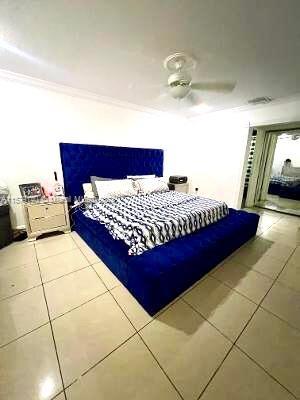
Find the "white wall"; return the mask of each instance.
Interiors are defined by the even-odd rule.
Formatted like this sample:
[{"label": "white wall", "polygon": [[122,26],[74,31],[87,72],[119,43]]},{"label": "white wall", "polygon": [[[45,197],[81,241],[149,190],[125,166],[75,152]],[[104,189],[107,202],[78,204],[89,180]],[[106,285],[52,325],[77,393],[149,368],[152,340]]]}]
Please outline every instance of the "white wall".
[{"label": "white wall", "polygon": [[[254,126],[261,124],[296,121],[300,121],[300,101],[296,101],[271,105],[242,112],[232,110],[209,114],[201,117],[185,120],[170,116],[157,115],[80,98],[6,80],[0,78],[0,104],[1,114],[0,125],[1,133],[0,180],[7,181],[12,197],[19,197],[19,184],[33,181],[52,182],[54,170],[58,171],[60,180],[62,179],[58,143],[62,141],[77,143],[89,143],[139,147],[156,147],[165,149],[165,176],[172,174],[188,174],[192,193],[197,186],[201,195],[226,201],[230,206],[239,207],[241,196],[241,187],[243,180],[244,163],[249,136],[249,125]],[[12,209],[12,221],[14,226],[24,225],[20,205],[14,205]]]},{"label": "white wall", "polygon": [[257,108],[255,107],[246,111],[240,113],[242,119],[249,121],[250,125],[253,126],[290,122],[300,121],[300,98],[288,101],[281,101],[277,103],[271,104]]},{"label": "white wall", "polygon": [[292,140],[290,135],[290,137],[286,137],[281,139],[279,137],[278,139],[276,147],[272,169],[272,174],[276,175],[281,174],[282,169],[284,161],[289,158],[292,162],[293,167],[300,167],[300,139],[296,140]]},{"label": "white wall", "polygon": [[210,113],[204,116],[191,119],[189,122],[191,131],[189,140],[190,148],[189,159],[187,160],[188,172],[191,177],[193,187],[198,186],[201,194],[226,201],[231,206],[236,207],[240,207],[243,187],[246,162],[246,157],[248,157],[247,145],[249,145],[249,126],[254,126],[296,121],[300,121],[300,100],[294,100],[283,103],[276,103],[261,107],[254,107],[246,111],[232,110]]},{"label": "white wall", "polygon": [[[36,181],[44,183],[53,181],[53,171],[57,171],[62,182],[58,142],[64,142],[101,144],[138,147],[153,147],[165,149],[165,175],[182,171],[178,155],[179,149],[173,140],[183,131],[185,124],[183,120],[173,117],[156,115],[70,96],[10,81],[0,80],[0,105],[1,113],[0,126],[1,132],[0,181],[5,181],[8,185],[12,197],[20,197],[18,184]],[[13,205],[11,214],[13,227],[24,225],[21,205]]]},{"label": "white wall", "polygon": [[210,116],[190,122],[191,126],[190,138],[189,143],[191,143],[188,164],[188,173],[192,178],[192,188],[199,187],[199,192],[201,195],[225,201],[230,206],[237,207],[238,203],[240,184],[243,168],[243,163],[247,144],[249,128],[247,124],[234,120],[219,119],[216,115],[210,114]]}]

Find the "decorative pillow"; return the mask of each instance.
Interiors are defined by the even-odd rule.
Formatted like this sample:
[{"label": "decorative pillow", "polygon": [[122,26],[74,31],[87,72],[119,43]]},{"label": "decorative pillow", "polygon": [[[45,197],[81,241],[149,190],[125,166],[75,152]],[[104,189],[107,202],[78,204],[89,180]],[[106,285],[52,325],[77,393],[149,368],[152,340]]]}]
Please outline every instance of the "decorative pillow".
[{"label": "decorative pillow", "polygon": [[120,180],[100,181],[95,181],[95,183],[97,190],[97,194],[100,199],[103,198],[113,198],[117,197],[137,195],[138,193],[137,189],[134,187],[133,180],[129,179],[124,179]]},{"label": "decorative pillow", "polygon": [[130,179],[136,180],[141,179],[155,178],[155,177],[154,173],[153,175],[128,175],[127,178]]},{"label": "decorative pillow", "polygon": [[147,179],[140,179],[135,182],[139,185],[139,193],[142,194],[147,194],[157,192],[162,192],[167,191],[169,190],[168,185],[163,178],[151,178]]},{"label": "decorative pillow", "polygon": [[94,196],[97,197],[97,189],[95,183],[95,181],[109,181],[113,179],[111,178],[107,178],[95,176],[91,176],[90,179],[91,179],[92,189],[94,193]]},{"label": "decorative pillow", "polygon": [[84,195],[84,199],[94,199],[95,197],[92,187],[92,184],[90,183],[85,183],[81,186],[83,187]]}]

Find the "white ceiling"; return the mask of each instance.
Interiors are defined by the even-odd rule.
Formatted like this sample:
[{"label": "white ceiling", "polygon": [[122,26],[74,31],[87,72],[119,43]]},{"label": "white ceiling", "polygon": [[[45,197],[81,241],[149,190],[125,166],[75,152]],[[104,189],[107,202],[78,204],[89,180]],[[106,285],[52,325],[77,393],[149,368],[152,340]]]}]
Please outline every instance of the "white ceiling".
[{"label": "white ceiling", "polygon": [[193,80],[234,80],[237,84],[231,95],[200,93],[198,98],[212,110],[244,106],[248,99],[260,96],[279,98],[300,94],[300,0],[48,0],[44,1],[28,0],[0,0],[0,68],[37,78],[89,91],[94,93],[143,106],[170,112],[178,112],[190,116],[207,109],[192,109],[172,98],[162,96],[167,75],[161,63],[166,56],[177,51],[184,51],[194,56],[199,62],[193,74]]}]

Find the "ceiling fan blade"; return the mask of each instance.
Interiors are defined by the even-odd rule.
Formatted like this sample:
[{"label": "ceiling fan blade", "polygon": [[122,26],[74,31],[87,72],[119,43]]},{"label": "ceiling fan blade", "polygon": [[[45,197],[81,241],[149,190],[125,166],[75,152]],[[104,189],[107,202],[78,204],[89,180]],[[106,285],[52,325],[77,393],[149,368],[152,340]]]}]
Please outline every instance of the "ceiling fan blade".
[{"label": "ceiling fan blade", "polygon": [[191,84],[191,88],[195,90],[210,91],[224,93],[229,93],[233,91],[236,85],[236,82],[220,82],[213,81],[209,82],[196,82]]},{"label": "ceiling fan blade", "polygon": [[137,82],[132,82],[127,85],[128,90],[133,91],[147,90],[148,91],[162,89],[160,88],[164,87],[161,83],[157,84],[148,84]]},{"label": "ceiling fan blade", "polygon": [[156,97],[156,100],[160,101],[164,101],[163,100],[170,97],[170,95],[168,91],[168,90],[165,89],[167,88],[161,88],[161,89]]}]

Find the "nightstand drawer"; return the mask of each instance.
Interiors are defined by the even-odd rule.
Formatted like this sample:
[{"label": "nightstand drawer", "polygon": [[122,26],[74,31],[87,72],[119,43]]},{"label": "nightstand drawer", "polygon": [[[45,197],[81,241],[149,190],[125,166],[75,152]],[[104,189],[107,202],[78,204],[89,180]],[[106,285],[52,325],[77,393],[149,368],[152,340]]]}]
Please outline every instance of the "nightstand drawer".
[{"label": "nightstand drawer", "polygon": [[55,203],[53,204],[40,204],[32,205],[28,206],[27,210],[28,210],[29,219],[31,220],[39,218],[43,218],[57,216],[61,215],[65,213],[64,207],[64,203]]},{"label": "nightstand drawer", "polygon": [[43,218],[30,220],[30,227],[32,232],[42,231],[46,231],[47,230],[67,225],[66,224],[66,219],[64,214],[60,215],[59,215]]}]

